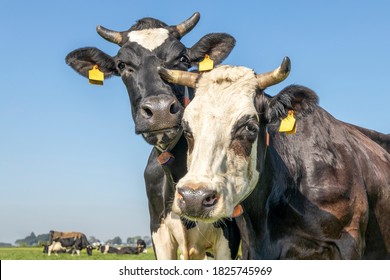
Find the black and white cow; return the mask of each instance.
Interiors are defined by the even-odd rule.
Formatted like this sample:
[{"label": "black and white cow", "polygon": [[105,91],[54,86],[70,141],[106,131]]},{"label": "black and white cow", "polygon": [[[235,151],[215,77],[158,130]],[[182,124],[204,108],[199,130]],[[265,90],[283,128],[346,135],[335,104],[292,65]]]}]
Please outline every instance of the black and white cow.
[{"label": "black and white cow", "polygon": [[146,246],[146,242],[142,239],[138,239],[137,242],[138,253],[144,252],[146,253],[147,251]]},{"label": "black and white cow", "polygon": [[105,245],[101,245],[98,249],[101,253],[106,254],[110,253],[123,254],[139,254],[143,252],[146,248],[146,244],[144,240],[140,239],[138,239],[137,242],[137,246],[128,246],[120,248],[113,247],[107,244]]},{"label": "black and white cow", "polygon": [[[174,212],[189,219],[213,222],[225,217],[235,216],[241,231],[243,259],[390,259],[390,154],[355,127],[336,119],[318,105],[317,95],[310,89],[297,85],[288,86],[274,97],[267,96],[262,90],[286,77],[290,69],[289,60],[285,59],[281,67],[269,73],[256,75],[253,70],[244,67],[222,66],[200,76],[192,73],[180,73],[161,69],[162,76],[169,81],[196,87],[195,97],[186,110],[183,117],[184,133],[188,141],[188,172],[178,183],[173,208]],[[282,121],[288,128],[289,134],[278,131]],[[189,83],[185,76],[190,76]]]},{"label": "black and white cow", "polygon": [[93,248],[89,243],[84,233],[76,232],[60,232],[51,230],[50,232],[48,248],[48,255],[50,256],[52,252],[61,251],[71,251],[72,255],[76,252],[79,256],[82,249],[86,249],[88,255],[92,255]]},{"label": "black and white cow", "polygon": [[128,246],[120,248],[117,252],[118,255],[129,254],[134,254],[138,255],[140,252],[138,247],[135,247]]},{"label": "black and white cow", "polygon": [[105,244],[107,245],[101,245],[98,250],[102,253],[105,254],[112,253],[116,253],[120,250],[118,248],[110,246],[111,245]]},{"label": "black and white cow", "polygon": [[197,65],[207,54],[217,64],[225,59],[235,45],[234,37],[224,33],[212,33],[206,35],[190,48],[185,47],[179,40],[196,25],[200,17],[199,13],[195,13],[192,17],[177,26],[169,26],[159,20],[151,18],[145,18],[140,20],[128,30],[123,32],[117,32],[98,26],[97,31],[102,37],[121,46],[116,56],[111,56],[96,48],[83,48],[73,51],[66,56],[66,63],[82,75],[88,78],[88,73],[96,64],[103,73],[105,77],[120,76],[126,87],[129,95],[132,116],[135,123],[135,132],[142,135],[148,143],[155,146],[151,153],[144,174],[147,194],[149,202],[150,226],[155,253],[157,259],[176,259],[178,248],[185,259],[194,259],[203,258],[206,250],[212,250],[215,256],[222,259],[235,258],[238,248],[239,240],[237,227],[234,221],[227,221],[213,226],[184,221],[171,211],[171,205],[175,189],[175,183],[186,173],[186,157],[187,145],[182,133],[181,120],[186,100],[185,95],[185,87],[168,84],[159,76],[158,67],[185,70]]}]

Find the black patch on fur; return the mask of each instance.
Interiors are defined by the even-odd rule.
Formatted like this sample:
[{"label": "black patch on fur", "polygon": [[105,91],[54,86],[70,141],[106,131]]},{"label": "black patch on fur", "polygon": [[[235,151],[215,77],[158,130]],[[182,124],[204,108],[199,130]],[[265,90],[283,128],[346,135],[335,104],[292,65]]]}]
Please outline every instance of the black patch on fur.
[{"label": "black patch on fur", "polygon": [[182,223],[186,228],[188,230],[197,226],[197,223],[194,221],[189,220],[183,217],[180,217],[180,219]]}]

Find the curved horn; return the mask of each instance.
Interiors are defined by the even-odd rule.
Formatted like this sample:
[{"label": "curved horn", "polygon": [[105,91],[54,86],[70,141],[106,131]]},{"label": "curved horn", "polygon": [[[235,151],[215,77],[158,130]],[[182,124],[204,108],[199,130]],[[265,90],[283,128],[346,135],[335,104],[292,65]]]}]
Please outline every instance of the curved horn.
[{"label": "curved horn", "polygon": [[195,12],[190,18],[175,26],[176,30],[178,33],[180,38],[182,37],[192,30],[198,22],[200,18],[200,14],[199,12]]},{"label": "curved horn", "polygon": [[256,76],[258,83],[258,85],[260,89],[264,89],[270,86],[277,84],[281,82],[287,78],[290,72],[291,68],[291,63],[290,59],[286,56],[283,60],[280,66],[276,69],[272,71],[266,73],[258,74]]},{"label": "curved horn", "polygon": [[175,70],[169,70],[165,68],[159,68],[159,73],[161,77],[161,78],[170,83],[179,85],[186,86],[193,88],[195,88],[197,79],[198,79],[199,75],[198,73],[194,73],[185,71]]},{"label": "curved horn", "polygon": [[123,37],[121,33],[116,31],[110,30],[99,25],[99,26],[96,27],[96,30],[99,35],[105,39],[113,43],[119,44],[120,46],[123,39]]}]

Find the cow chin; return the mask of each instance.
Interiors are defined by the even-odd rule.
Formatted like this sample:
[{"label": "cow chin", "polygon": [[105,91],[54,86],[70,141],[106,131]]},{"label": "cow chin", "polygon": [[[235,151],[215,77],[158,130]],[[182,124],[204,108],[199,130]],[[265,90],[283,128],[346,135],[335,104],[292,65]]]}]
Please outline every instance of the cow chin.
[{"label": "cow chin", "polygon": [[170,128],[153,131],[143,132],[141,132],[143,137],[148,144],[152,145],[157,146],[164,150],[168,148],[171,144],[175,144],[175,143],[181,135],[182,131],[181,127],[173,127],[175,128]]}]

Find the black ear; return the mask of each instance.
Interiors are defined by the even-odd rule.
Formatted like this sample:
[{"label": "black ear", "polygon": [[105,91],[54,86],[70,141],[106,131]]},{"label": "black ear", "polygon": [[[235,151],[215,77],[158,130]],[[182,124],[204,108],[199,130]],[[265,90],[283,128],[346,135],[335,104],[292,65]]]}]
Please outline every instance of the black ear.
[{"label": "black ear", "polygon": [[236,42],[234,38],[230,35],[225,33],[212,33],[206,35],[199,40],[193,47],[189,49],[189,54],[191,62],[194,64],[198,63],[203,60],[206,54],[213,60],[215,65],[221,63],[230,53],[234,47]]},{"label": "black ear", "polygon": [[66,57],[66,63],[70,66],[77,72],[83,76],[88,78],[88,71],[92,69],[96,64],[100,70],[104,73],[105,78],[109,78],[113,75],[119,75],[116,68],[115,62],[113,58],[102,51],[96,48],[92,47],[83,48],[77,49],[69,53]]},{"label": "black ear", "polygon": [[290,85],[282,90],[280,93],[273,97],[266,95],[262,92],[258,93],[255,99],[255,102],[258,113],[264,118],[267,123],[271,123],[275,121],[279,121],[281,118],[285,118],[287,115],[289,110],[293,110],[296,117],[301,118],[311,113],[315,108],[318,104],[318,97],[315,92],[308,88],[303,86],[295,85]]}]

